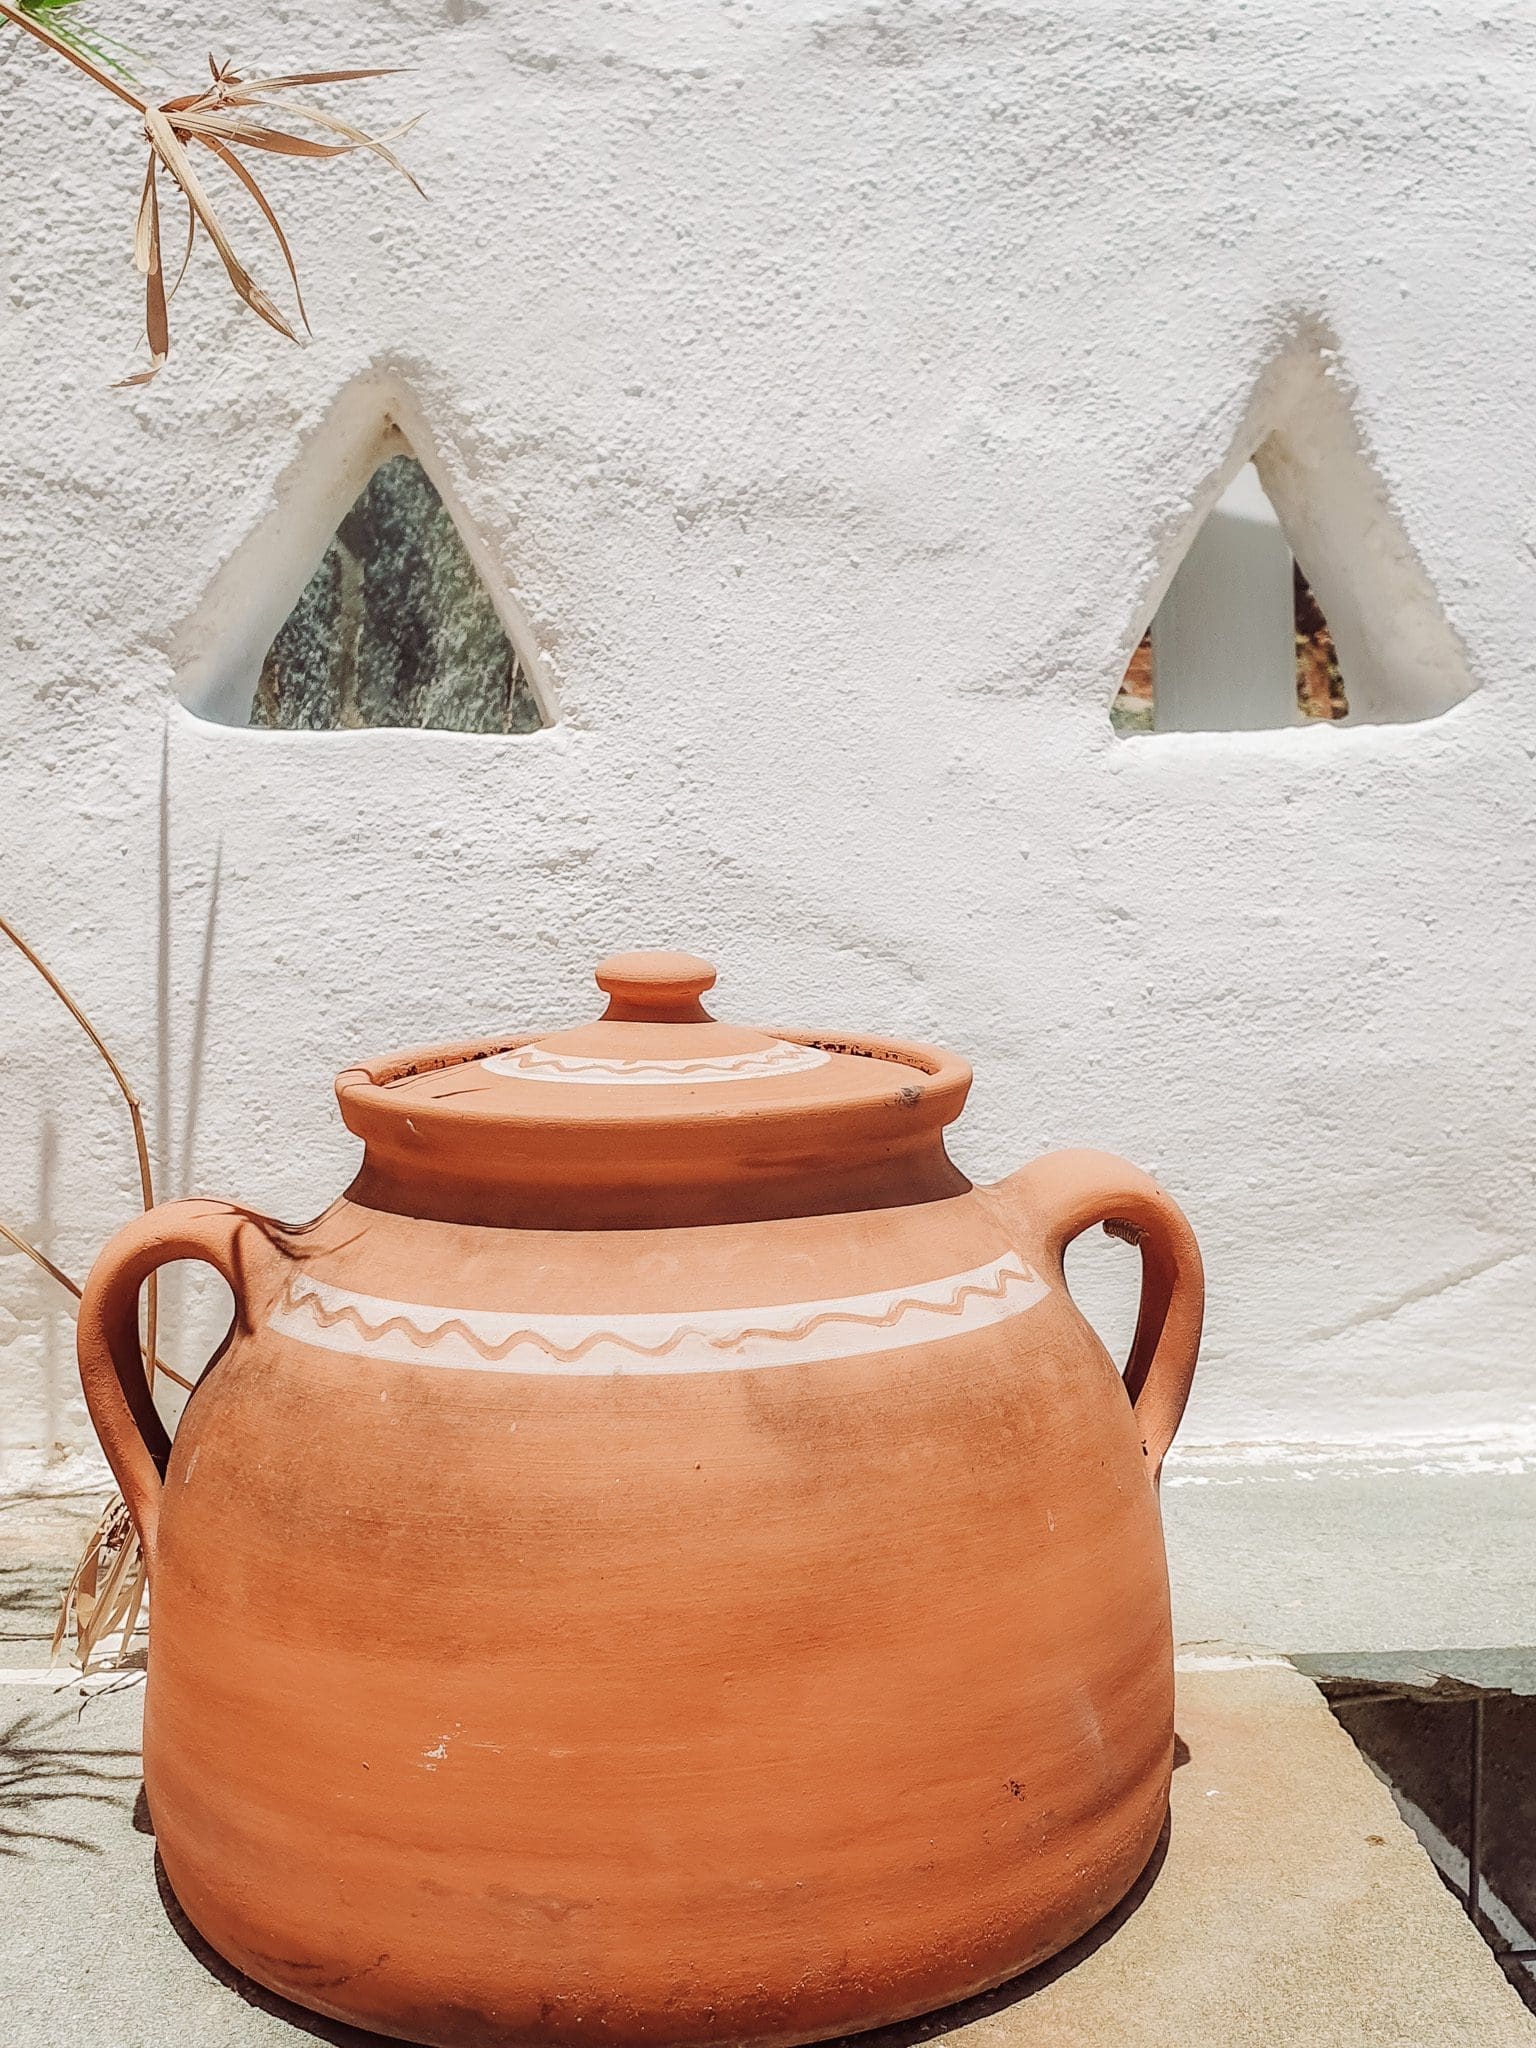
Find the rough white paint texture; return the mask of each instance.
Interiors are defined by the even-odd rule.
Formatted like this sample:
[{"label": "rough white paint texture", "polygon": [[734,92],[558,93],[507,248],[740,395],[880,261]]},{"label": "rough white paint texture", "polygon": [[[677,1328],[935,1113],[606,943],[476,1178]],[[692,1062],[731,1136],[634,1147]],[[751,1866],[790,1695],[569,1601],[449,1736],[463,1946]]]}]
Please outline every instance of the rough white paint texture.
[{"label": "rough white paint texture", "polygon": [[[965,5],[965,0],[359,0],[344,10],[235,0],[202,22],[154,0],[130,24],[134,43],[195,64],[207,41],[268,69],[374,59],[410,65],[353,103],[426,117],[408,145],[431,201],[357,165],[273,168],[320,336],[300,354],[235,309],[205,256],[177,306],[177,353],[158,385],[122,393],[137,317],[127,238],[142,165],[129,120],[27,50],[4,63],[3,898],[107,1027],[150,1099],[165,1190],[230,1193],[294,1218],[326,1202],[355,1158],[328,1091],[344,1062],[400,1043],[589,1013],[588,963],[614,945],[674,941],[716,956],[727,1015],[915,1034],[963,1048],[979,1074],[956,1157],[983,1176],[1065,1141],[1109,1145],[1157,1170],[1190,1207],[1210,1259],[1211,1336],[1187,1428],[1191,1442],[1499,1436],[1536,1423],[1531,1186],[1536,907],[1531,668],[1536,426],[1536,8],[1316,0]],[[303,580],[352,420],[398,405],[539,655],[560,723],[532,738],[246,733],[202,722],[177,701],[177,672],[252,630],[239,595]],[[1116,741],[1106,711],[1124,662],[1202,515],[1301,381],[1324,456],[1288,514],[1321,535],[1335,623],[1350,589],[1391,691],[1467,699],[1428,723]],[[77,1270],[133,1202],[127,1132],[103,1077],[19,964],[0,965],[5,1053],[0,1209]],[[7,1437],[17,1446],[84,1441],[66,1323],[15,1259],[3,1259]]]}]

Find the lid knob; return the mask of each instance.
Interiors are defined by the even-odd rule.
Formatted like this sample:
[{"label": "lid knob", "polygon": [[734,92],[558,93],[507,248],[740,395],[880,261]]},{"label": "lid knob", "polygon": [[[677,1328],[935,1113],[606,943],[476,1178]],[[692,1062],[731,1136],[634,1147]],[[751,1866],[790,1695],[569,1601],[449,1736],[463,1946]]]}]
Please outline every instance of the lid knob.
[{"label": "lid knob", "polygon": [[595,971],[596,984],[610,996],[604,1021],[691,1022],[711,1020],[698,998],[716,982],[716,970],[710,962],[684,953],[660,951],[637,951],[612,955],[601,962]]}]

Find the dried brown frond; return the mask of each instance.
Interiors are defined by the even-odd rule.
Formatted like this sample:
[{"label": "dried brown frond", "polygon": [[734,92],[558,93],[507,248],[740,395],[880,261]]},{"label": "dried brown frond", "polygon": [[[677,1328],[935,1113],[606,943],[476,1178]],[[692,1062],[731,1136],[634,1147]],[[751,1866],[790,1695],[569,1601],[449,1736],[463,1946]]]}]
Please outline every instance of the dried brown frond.
[{"label": "dried brown frond", "polygon": [[[294,90],[392,75],[393,67],[322,70],[246,80],[228,63],[209,56],[210,85],[153,105],[115,76],[85,46],[63,40],[46,22],[23,12],[12,0],[0,0],[0,18],[28,31],[139,113],[149,147],[149,160],[135,228],[134,260],[146,284],[146,334],[151,356],[150,367],[121,380],[125,386],[145,385],[166,361],[170,345],[168,307],[176,289],[165,285],[157,172],[164,169],[187,206],[187,244],[180,274],[184,275],[199,224],[207,233],[241,302],[286,338],[298,341],[298,331],[238,257],[194,161],[193,151],[205,148],[253,200],[276,241],[294,293],[300,324],[309,329],[291,246],[263,189],[237,152],[247,150],[310,161],[326,161],[361,152],[376,156],[420,192],[419,182],[388,145],[415,125],[414,120],[378,136],[292,95]],[[319,129],[334,141],[292,132],[292,123]]]},{"label": "dried brown frond", "polygon": [[61,1601],[51,1652],[56,1660],[71,1633],[81,1671],[91,1671],[98,1651],[114,1637],[116,1641],[102,1660],[102,1668],[114,1668],[126,1655],[141,1614],[148,1582],[143,1557],[130,1514],[120,1497],[114,1497],[96,1524]]}]

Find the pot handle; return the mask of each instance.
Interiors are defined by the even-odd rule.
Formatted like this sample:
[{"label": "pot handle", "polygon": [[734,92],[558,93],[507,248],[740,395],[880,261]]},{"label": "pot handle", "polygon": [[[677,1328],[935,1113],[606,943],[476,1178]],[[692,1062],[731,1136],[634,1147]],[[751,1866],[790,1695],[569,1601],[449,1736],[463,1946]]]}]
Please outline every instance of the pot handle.
[{"label": "pot handle", "polygon": [[1138,1319],[1124,1380],[1142,1436],[1151,1476],[1155,1481],[1182,1419],[1197,1361],[1204,1312],[1204,1266],[1194,1233],[1180,1208],[1147,1173],[1110,1153],[1075,1149],[1045,1155],[1016,1172],[998,1190],[1035,1223],[1058,1266],[1067,1245],[1095,1223],[1141,1248],[1142,1282]]},{"label": "pot handle", "polygon": [[184,1200],[157,1206],[118,1231],[100,1252],[85,1283],[77,1318],[77,1354],[85,1400],[101,1446],[132,1517],[149,1572],[153,1574],[163,1473],[171,1442],[153,1402],[143,1361],[138,1322],[139,1292],[150,1274],[162,1265],[184,1259],[202,1261],[220,1273],[235,1295],[237,1321],[243,1313],[239,1239],[249,1214],[214,1200]]}]

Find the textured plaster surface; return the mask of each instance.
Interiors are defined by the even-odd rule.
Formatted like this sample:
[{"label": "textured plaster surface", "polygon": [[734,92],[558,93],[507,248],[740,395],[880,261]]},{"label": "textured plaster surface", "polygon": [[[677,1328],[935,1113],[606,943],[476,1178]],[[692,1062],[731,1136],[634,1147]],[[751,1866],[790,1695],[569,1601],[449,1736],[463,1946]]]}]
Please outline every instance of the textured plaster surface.
[{"label": "textured plaster surface", "polygon": [[[390,1045],[587,1014],[589,962],[623,943],[680,943],[716,956],[729,1015],[937,1038],[974,1058],[978,1083],[954,1153],[981,1177],[1066,1141],[1110,1146],[1153,1168],[1188,1205],[1210,1261],[1210,1340],[1186,1427],[1190,1444],[1515,1437],[1536,1424],[1529,1027],[1536,973],[1530,664],[1536,440],[1532,216],[1536,15],[1524,4],[1187,0],[1040,6],[984,0],[360,0],[343,12],[234,0],[192,38],[168,0],[149,0],[132,40],[194,68],[207,41],[267,70],[373,60],[410,67],[357,93],[378,118],[423,113],[407,147],[430,199],[356,164],[272,169],[319,333],[301,354],[239,312],[204,259],[177,303],[177,352],[157,385],[124,393],[137,317],[128,235],[142,166],[130,119],[28,50],[2,65],[5,430],[0,475],[3,900],[99,1019],[150,1101],[161,1183],[302,1217],[343,1185],[356,1157],[329,1097],[339,1067]],[[1192,530],[1298,379],[1327,386],[1317,428],[1350,484],[1317,518],[1365,612],[1416,576],[1474,688],[1428,723],[1117,741],[1106,712],[1121,671]],[[533,645],[556,724],[529,737],[238,731],[184,706],[265,591],[279,619],[318,559],[356,420],[400,416]],[[77,1272],[134,1201],[131,1149],[104,1075],[18,963],[0,964],[4,1065],[0,1211]],[[86,1441],[66,1323],[39,1276],[1,1259],[4,1431],[17,1458]],[[1125,1252],[1096,1246],[1076,1266],[1110,1327],[1124,1324]]]}]

